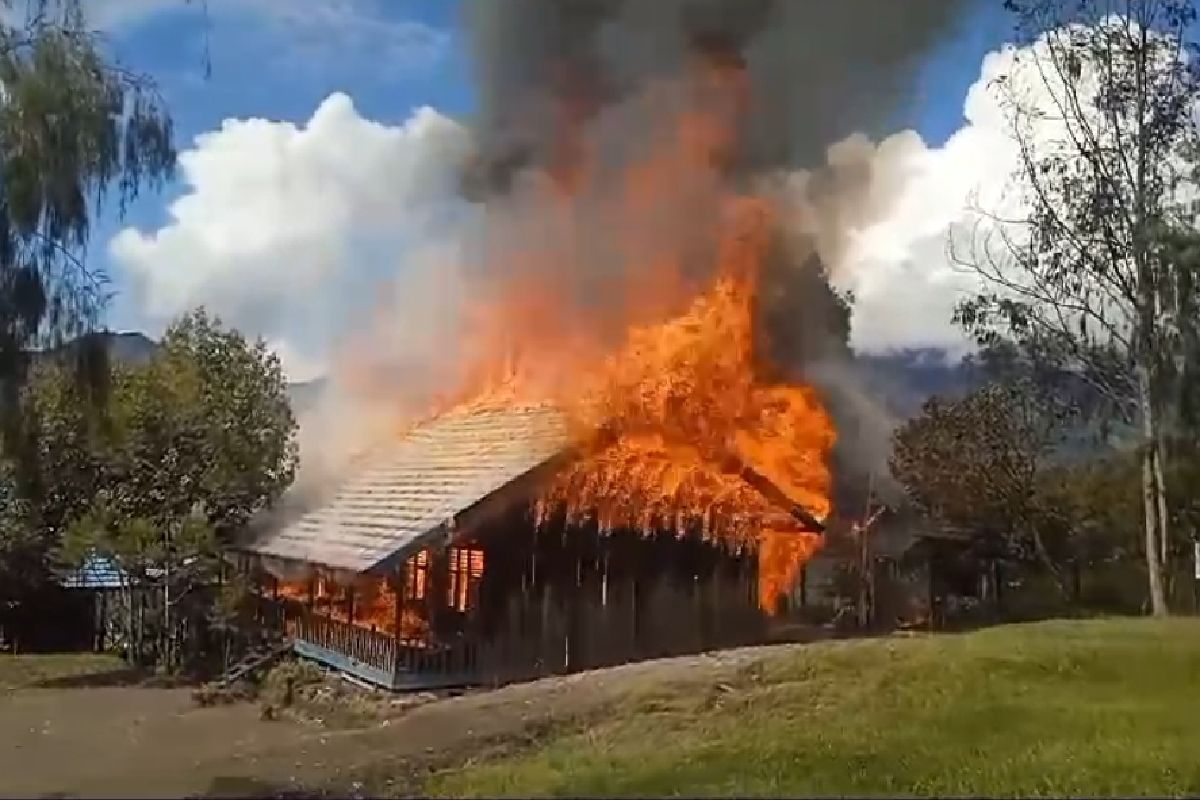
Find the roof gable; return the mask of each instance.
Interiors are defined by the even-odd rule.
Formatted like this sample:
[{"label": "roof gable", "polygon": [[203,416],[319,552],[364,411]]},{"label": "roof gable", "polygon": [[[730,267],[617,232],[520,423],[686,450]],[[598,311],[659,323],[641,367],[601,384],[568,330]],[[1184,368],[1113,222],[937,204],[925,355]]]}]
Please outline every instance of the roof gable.
[{"label": "roof gable", "polygon": [[568,449],[572,443],[564,413],[549,404],[507,408],[461,408],[418,425],[392,445],[379,452],[325,504],[286,525],[266,532],[241,549],[260,555],[361,572],[419,548],[459,514]]}]

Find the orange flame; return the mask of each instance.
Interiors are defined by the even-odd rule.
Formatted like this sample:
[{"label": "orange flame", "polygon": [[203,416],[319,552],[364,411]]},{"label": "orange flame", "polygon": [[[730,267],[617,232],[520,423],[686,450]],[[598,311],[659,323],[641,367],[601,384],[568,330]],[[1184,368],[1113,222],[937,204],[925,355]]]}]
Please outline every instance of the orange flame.
[{"label": "orange flame", "polygon": [[[833,423],[812,387],[764,383],[755,364],[756,304],[759,279],[776,231],[776,218],[769,199],[732,191],[720,170],[731,160],[747,101],[745,76],[735,63],[708,61],[682,83],[665,83],[649,93],[647,107],[670,109],[644,132],[649,152],[617,172],[603,168],[586,143],[572,141],[568,149],[579,158],[546,195],[535,219],[513,218],[506,227],[505,262],[488,271],[495,282],[483,294],[488,301],[471,311],[466,336],[469,376],[456,401],[483,404],[550,401],[563,409],[592,448],[553,480],[539,504],[542,513],[564,506],[571,520],[594,514],[602,528],[693,530],[734,547],[757,546],[760,566],[759,594],[762,607],[773,611],[821,540],[723,466],[732,453],[820,519],[831,511],[829,458],[835,438]],[[582,262],[598,248],[607,255],[600,281]],[[578,125],[563,134],[578,137]]]},{"label": "orange flame", "polygon": [[[422,550],[409,558],[405,568],[404,598],[398,598],[395,575],[360,574],[353,577],[352,582],[340,582],[330,573],[318,569],[310,580],[278,580],[275,591],[279,597],[312,609],[316,613],[336,621],[394,636],[404,640],[417,645],[428,638],[430,627],[427,617],[431,584],[428,577],[431,561],[428,550]],[[449,550],[448,584],[445,588],[445,606],[460,612],[467,612],[484,572],[484,554],[481,550],[455,547]]]},{"label": "orange flame", "polygon": [[583,390],[570,405],[576,418],[614,433],[613,441],[562,471],[548,490],[544,502],[563,503],[575,518],[594,512],[602,529],[698,528],[703,536],[738,544],[759,544],[760,598],[763,608],[774,609],[820,541],[723,465],[733,453],[818,517],[829,514],[830,473],[826,462],[834,440],[832,423],[815,392],[807,387],[763,384],[756,376],[753,359],[755,277],[769,241],[770,213],[759,201],[738,201],[718,254],[720,273],[709,290],[695,299],[684,313],[663,323],[631,328],[625,343],[583,382]]}]

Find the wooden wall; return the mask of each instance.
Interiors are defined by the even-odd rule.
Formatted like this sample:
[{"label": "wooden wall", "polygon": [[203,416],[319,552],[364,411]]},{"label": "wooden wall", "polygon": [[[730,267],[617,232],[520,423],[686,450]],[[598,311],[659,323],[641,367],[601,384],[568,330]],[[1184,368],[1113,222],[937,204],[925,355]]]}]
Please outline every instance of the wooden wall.
[{"label": "wooden wall", "polygon": [[[469,684],[495,685],[649,659],[762,642],[767,638],[767,618],[757,603],[757,562],[752,552],[732,553],[691,536],[680,538],[668,532],[647,536],[625,531],[602,535],[593,527],[566,526],[560,519],[537,530],[523,506],[490,520],[477,537],[454,544],[484,551],[484,571],[464,612],[451,607],[446,553],[430,553],[425,597],[401,601],[428,621],[432,632],[427,638],[396,641],[392,636],[336,620],[298,603],[280,601],[278,609],[290,609],[278,620],[297,643],[297,651],[377,684],[396,689]],[[392,578],[406,586],[405,566]]]},{"label": "wooden wall", "polygon": [[752,553],[733,554],[690,536],[681,538],[666,532],[651,537],[624,531],[601,536],[594,527],[569,527],[559,521],[537,531],[519,509],[500,521],[476,543],[484,548],[487,561],[477,603],[468,615],[463,632],[477,643],[476,668],[483,682],[495,684],[764,641],[767,621],[757,604],[757,565]]}]

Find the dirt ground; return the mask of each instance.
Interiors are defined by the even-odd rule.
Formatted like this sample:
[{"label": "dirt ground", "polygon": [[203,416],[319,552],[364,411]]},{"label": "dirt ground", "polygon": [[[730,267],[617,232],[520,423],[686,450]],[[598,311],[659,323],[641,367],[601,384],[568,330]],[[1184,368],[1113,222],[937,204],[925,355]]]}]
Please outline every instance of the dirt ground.
[{"label": "dirt ground", "polygon": [[23,688],[0,694],[0,796],[67,797],[75,796],[176,797],[207,795],[237,796],[327,792],[343,796],[361,791],[403,794],[419,791],[421,777],[431,769],[454,765],[498,747],[520,746],[554,726],[579,724],[628,697],[713,684],[774,652],[797,645],[779,645],[634,664],[440,700],[364,728],[337,731],[291,721],[263,721],[255,704],[197,708],[188,690],[131,686],[60,688]]}]

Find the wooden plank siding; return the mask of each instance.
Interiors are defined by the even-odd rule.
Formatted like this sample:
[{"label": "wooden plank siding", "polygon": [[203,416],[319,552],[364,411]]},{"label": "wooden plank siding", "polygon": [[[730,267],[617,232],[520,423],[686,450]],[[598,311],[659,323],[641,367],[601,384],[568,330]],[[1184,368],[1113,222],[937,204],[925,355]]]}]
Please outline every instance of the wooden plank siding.
[{"label": "wooden plank siding", "polygon": [[665,533],[649,536],[628,532],[600,535],[596,530],[555,524],[536,531],[522,512],[509,515],[493,536],[468,543],[485,553],[484,575],[465,613],[452,608],[446,576],[448,558],[431,556],[430,590],[423,600],[423,611],[434,624],[428,640],[396,640],[391,635],[331,619],[298,603],[287,604],[286,625],[299,653],[389,689],[411,689],[461,685],[496,685],[642,660],[750,644],[766,639],[766,617],[757,602],[757,566],[752,552],[732,553],[692,538]]},{"label": "wooden plank siding", "polygon": [[[288,584],[286,595],[309,598],[262,614],[288,630],[303,654],[391,688],[470,683],[497,684],[645,659],[747,644],[766,640],[766,617],[759,607],[756,555],[749,550],[734,550],[702,541],[687,530],[599,531],[594,523],[567,523],[561,512],[547,520],[530,507],[543,482],[577,456],[577,447],[598,445],[568,424],[567,415],[551,404],[524,406],[464,406],[418,424],[394,440],[386,441],[315,508],[262,520],[237,548]],[[738,462],[743,479],[794,515],[807,514],[760,475]],[[395,590],[395,610],[380,622],[376,585],[386,579]],[[333,585],[359,587],[338,598],[298,585],[319,575]],[[470,559],[464,560],[451,547],[471,549]],[[422,636],[421,641],[396,640],[395,635]],[[367,608],[378,630],[365,623]]]},{"label": "wooden plank siding", "polygon": [[239,546],[245,552],[289,561],[319,564],[356,573],[383,568],[444,536],[449,522],[504,488],[527,481],[521,480],[558,457],[573,444],[564,413],[551,405],[535,404],[524,406],[481,408],[463,407],[416,425],[397,440],[383,443],[350,479],[341,484],[322,504],[281,525],[264,525]]}]

